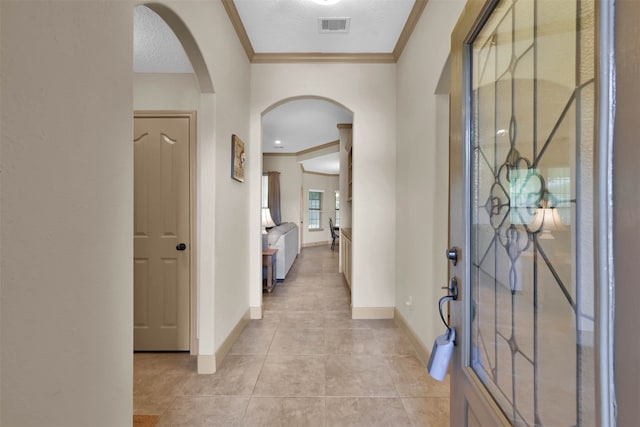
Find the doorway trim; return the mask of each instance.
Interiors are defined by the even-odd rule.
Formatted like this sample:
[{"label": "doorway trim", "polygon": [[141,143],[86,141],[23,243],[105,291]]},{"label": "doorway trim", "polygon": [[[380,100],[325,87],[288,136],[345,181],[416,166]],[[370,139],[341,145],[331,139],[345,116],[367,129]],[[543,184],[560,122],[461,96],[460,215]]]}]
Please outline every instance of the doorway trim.
[{"label": "doorway trim", "polygon": [[197,318],[196,265],[197,254],[196,225],[197,216],[196,189],[196,173],[197,157],[196,153],[197,139],[197,122],[196,124],[197,115],[196,111],[166,110],[134,110],[134,118],[185,118],[189,119],[189,219],[189,236],[190,242],[189,267],[189,350],[191,355],[198,355]]}]

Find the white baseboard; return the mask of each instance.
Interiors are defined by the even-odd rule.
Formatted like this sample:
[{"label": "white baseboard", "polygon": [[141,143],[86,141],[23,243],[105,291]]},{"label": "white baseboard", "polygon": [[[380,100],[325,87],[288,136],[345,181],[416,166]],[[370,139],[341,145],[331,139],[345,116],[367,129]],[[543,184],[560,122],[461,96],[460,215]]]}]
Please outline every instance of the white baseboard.
[{"label": "white baseboard", "polygon": [[331,242],[329,241],[322,241],[320,242],[316,242],[303,244],[303,248],[311,247],[324,246],[330,245]]},{"label": "white baseboard", "polygon": [[249,322],[250,318],[250,309],[248,309],[244,315],[240,320],[215,353],[215,358],[216,368],[220,367],[224,359],[231,348],[233,344]]},{"label": "white baseboard", "polygon": [[250,307],[250,319],[262,319],[263,317],[263,309],[262,305],[257,307],[255,306]]},{"label": "white baseboard", "polygon": [[395,319],[400,328],[404,330],[417,353],[418,357],[426,368],[431,354],[431,349],[426,346],[424,342],[420,339],[413,329],[410,327],[406,319],[399,310],[395,309]]},{"label": "white baseboard", "polygon": [[216,359],[215,355],[197,355],[197,370],[198,374],[214,374],[216,371]]},{"label": "white baseboard", "polygon": [[395,307],[352,307],[352,319],[393,319],[395,312]]}]

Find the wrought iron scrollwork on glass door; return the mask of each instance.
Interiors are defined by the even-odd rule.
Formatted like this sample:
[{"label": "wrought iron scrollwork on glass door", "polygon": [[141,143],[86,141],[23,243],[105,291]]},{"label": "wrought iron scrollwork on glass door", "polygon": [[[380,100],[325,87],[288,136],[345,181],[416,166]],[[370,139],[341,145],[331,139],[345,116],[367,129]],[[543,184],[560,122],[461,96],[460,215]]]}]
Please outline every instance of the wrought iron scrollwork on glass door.
[{"label": "wrought iron scrollwork on glass door", "polygon": [[500,2],[471,46],[472,79],[471,149],[471,219],[472,367],[504,412],[515,425],[536,426],[563,425],[588,425],[594,420],[592,399],[594,378],[593,345],[593,264],[589,206],[593,196],[593,162],[595,94],[594,1],[505,0]]}]

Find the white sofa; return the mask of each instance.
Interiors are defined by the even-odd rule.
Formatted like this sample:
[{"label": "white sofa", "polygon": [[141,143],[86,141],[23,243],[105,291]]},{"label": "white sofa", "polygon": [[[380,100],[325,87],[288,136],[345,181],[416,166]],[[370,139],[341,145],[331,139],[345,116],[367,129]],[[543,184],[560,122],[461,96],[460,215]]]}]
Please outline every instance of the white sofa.
[{"label": "white sofa", "polygon": [[284,280],[298,254],[298,249],[299,235],[298,226],[294,223],[287,222],[279,225],[268,230],[268,247],[277,249],[276,260],[276,280]]}]

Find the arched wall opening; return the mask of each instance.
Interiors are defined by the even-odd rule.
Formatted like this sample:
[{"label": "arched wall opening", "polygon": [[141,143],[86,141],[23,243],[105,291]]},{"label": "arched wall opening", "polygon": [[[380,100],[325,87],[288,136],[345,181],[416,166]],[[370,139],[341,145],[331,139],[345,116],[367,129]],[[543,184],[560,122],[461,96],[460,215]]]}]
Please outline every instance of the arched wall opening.
[{"label": "arched wall opening", "polygon": [[347,111],[353,115],[353,111],[345,105],[338,101],[333,99],[317,95],[299,95],[295,96],[286,98],[274,103],[268,107],[264,109],[261,113],[262,118],[266,114],[279,107],[290,102],[300,100],[317,100],[326,101],[336,105]]},{"label": "arched wall opening", "polygon": [[[313,95],[297,95],[278,100],[262,110],[260,114],[260,137],[257,143],[260,148],[261,165],[260,176],[267,172],[280,172],[281,222],[292,222],[298,226],[298,255],[304,246],[322,243],[324,235],[329,233],[326,222],[330,216],[335,221],[334,214],[329,213],[335,205],[335,191],[346,195],[347,179],[347,152],[345,148],[346,140],[344,132],[338,129],[338,124],[352,124],[354,116],[353,111],[340,102],[328,97]],[[307,231],[306,192],[313,169],[312,163],[315,158],[321,158],[325,162],[338,168],[319,172],[329,175],[338,174],[337,179],[330,176],[316,176],[314,186],[323,188],[323,211],[320,222],[327,232],[311,241],[314,234]],[[343,226],[351,226],[351,203],[341,196],[340,216]],[[291,251],[287,248],[287,262],[282,273],[282,264],[278,273],[278,279],[286,281],[286,272],[291,266]],[[252,301],[258,301],[262,307],[262,285],[252,288]],[[281,151],[272,146],[272,139],[281,139],[284,149]],[[260,196],[258,209],[262,208],[263,200]],[[341,251],[339,244],[337,251]]]},{"label": "arched wall opening", "polygon": [[174,33],[180,42],[192,66],[198,82],[200,86],[201,93],[214,93],[214,86],[207,66],[201,51],[193,35],[183,20],[169,7],[160,3],[153,2],[151,3],[142,3],[142,5],[152,10],[164,20]]},{"label": "arched wall opening", "polygon": [[195,199],[194,231],[191,247],[195,273],[192,278],[191,327],[190,353],[198,356],[198,373],[215,373],[215,317],[213,300],[215,279],[215,269],[213,263],[207,261],[214,258],[215,213],[215,191],[211,191],[211,182],[215,182],[215,92],[210,72],[201,50],[194,36],[183,19],[172,8],[157,2],[141,3],[136,7],[147,7],[158,15],[168,26],[178,39],[193,69],[193,76],[190,84],[188,75],[164,74],[167,79],[163,82],[162,72],[154,76],[151,88],[147,93],[153,93],[152,97],[140,95],[142,91],[138,78],[134,78],[134,110],[175,111],[196,111]]},{"label": "arched wall opening", "polygon": [[[393,318],[395,307],[394,283],[396,258],[395,254],[396,188],[396,64],[344,64],[327,66],[315,64],[253,64],[251,78],[251,158],[259,157],[261,153],[260,141],[262,112],[283,100],[312,95],[335,101],[355,114],[352,129],[353,152],[352,249],[352,318]],[[261,318],[261,279],[259,274],[261,262],[260,205],[260,166],[254,164],[251,171],[257,178],[251,182],[250,232],[251,268],[251,313],[254,318]],[[371,259],[385,259],[384,263],[371,263]],[[370,214],[375,209],[376,215]]]}]

